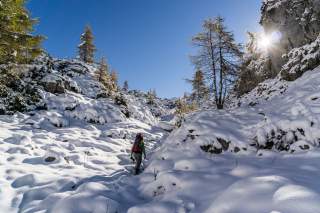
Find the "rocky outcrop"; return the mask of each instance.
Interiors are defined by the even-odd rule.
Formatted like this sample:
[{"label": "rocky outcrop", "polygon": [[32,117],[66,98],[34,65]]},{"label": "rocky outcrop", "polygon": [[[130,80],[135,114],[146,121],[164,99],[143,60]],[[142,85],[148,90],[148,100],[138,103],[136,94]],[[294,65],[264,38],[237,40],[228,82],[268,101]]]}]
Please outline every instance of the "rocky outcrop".
[{"label": "rocky outcrop", "polygon": [[300,47],[314,41],[320,33],[320,0],[264,0],[261,10],[261,18],[260,23],[266,33],[278,32],[280,36],[280,40],[276,47],[268,52],[272,62],[272,68],[278,73],[283,65],[288,61],[281,57],[282,55],[287,53],[294,48]]},{"label": "rocky outcrop", "polygon": [[62,74],[66,74],[71,77],[74,77],[75,75],[84,74],[88,73],[89,71],[88,67],[78,61],[74,60],[75,61],[61,60],[55,60],[53,63],[53,67],[51,67],[55,70],[59,70]]},{"label": "rocky outcrop", "polygon": [[266,50],[262,50],[258,48],[260,40],[259,33],[249,33],[249,40],[246,46],[247,48],[241,68],[239,79],[236,86],[236,93],[239,97],[251,91],[262,82],[268,79],[272,79],[279,77],[288,81],[293,81],[300,77],[305,71],[313,69],[320,65],[320,61],[319,57],[320,53],[319,41],[320,29],[320,0],[264,0],[261,9],[261,18],[260,23],[263,28],[265,33],[268,36],[274,37],[273,44],[268,46]]},{"label": "rocky outcrop", "polygon": [[281,46],[286,50],[290,50],[294,48],[302,46],[315,40],[320,32],[320,0],[267,0],[263,2],[261,10],[261,18],[260,23],[263,27],[266,32],[276,31],[281,33]]},{"label": "rocky outcrop", "polygon": [[288,62],[282,67],[281,74],[282,78],[286,80],[291,81],[295,80],[299,77],[305,72],[309,70],[311,70],[319,66],[320,64],[320,33],[318,37],[313,43],[305,45],[301,47],[292,49],[288,54],[284,55],[284,57]]},{"label": "rocky outcrop", "polygon": [[42,79],[41,83],[46,91],[52,93],[56,94],[56,93],[60,94],[65,92],[64,79],[60,76],[52,74],[49,74]]}]

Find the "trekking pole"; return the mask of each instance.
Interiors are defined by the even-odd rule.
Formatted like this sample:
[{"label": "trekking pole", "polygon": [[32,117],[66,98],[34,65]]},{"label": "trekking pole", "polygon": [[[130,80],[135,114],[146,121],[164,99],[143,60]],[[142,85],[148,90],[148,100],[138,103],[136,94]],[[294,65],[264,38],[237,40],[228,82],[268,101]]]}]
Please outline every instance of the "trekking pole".
[{"label": "trekking pole", "polygon": [[83,166],[85,167],[86,162],[88,158],[89,152],[90,151],[85,151],[84,154],[85,154],[84,157]]},{"label": "trekking pole", "polygon": [[85,167],[86,154],[86,152],[84,152],[83,165]]}]

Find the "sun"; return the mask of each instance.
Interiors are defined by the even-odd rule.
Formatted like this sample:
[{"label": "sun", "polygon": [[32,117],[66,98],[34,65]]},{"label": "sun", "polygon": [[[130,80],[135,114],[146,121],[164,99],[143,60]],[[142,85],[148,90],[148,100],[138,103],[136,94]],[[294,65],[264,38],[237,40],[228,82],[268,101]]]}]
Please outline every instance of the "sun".
[{"label": "sun", "polygon": [[262,33],[258,36],[258,42],[257,40],[258,47],[260,50],[267,51],[271,49],[271,48],[275,46],[275,44],[279,42],[281,38],[282,37],[280,32],[274,31],[276,32],[268,33],[270,34]]},{"label": "sun", "polygon": [[258,42],[258,47],[263,50],[268,50],[272,43],[272,41],[270,37],[271,36],[265,35],[267,34],[262,34],[259,39]]}]

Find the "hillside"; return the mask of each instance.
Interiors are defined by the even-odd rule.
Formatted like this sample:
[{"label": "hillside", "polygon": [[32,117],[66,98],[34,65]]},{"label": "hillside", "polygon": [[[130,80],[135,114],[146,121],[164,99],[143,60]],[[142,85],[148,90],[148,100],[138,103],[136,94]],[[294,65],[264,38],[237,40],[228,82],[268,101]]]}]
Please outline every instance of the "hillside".
[{"label": "hillside", "polygon": [[[96,179],[107,180],[111,182],[130,175],[132,164],[129,159],[131,146],[135,136],[139,132],[143,132],[147,146],[147,150],[152,150],[160,139],[168,133],[156,127],[162,116],[170,115],[170,100],[164,101],[157,99],[149,105],[146,94],[136,91],[125,92],[120,90],[113,96],[121,98],[112,98],[105,94],[103,86],[93,77],[98,66],[85,64],[76,60],[72,61],[52,59],[48,57],[42,57],[36,64],[27,66],[19,83],[24,86],[22,91],[15,87],[7,87],[7,97],[1,99],[4,113],[10,114],[0,116],[1,131],[0,136],[1,142],[0,173],[2,174],[0,198],[0,206],[3,212],[36,212],[45,209],[55,212],[67,212],[67,207],[62,204],[58,204],[60,200],[73,199],[73,194],[78,190],[85,191],[82,203],[88,206],[71,212],[84,212],[92,207],[108,200],[108,198],[99,196],[89,196],[86,190],[90,190],[91,184],[87,188],[85,183]],[[26,88],[32,88],[35,96],[39,96],[37,102],[31,102]],[[24,113],[7,111],[17,105],[24,110]],[[12,104],[12,100],[19,99],[19,104]],[[98,190],[108,190],[104,187]]]},{"label": "hillside", "polygon": [[[25,106],[26,112],[1,116],[1,162],[0,170],[4,178],[1,182],[0,205],[6,212],[56,212],[60,213],[87,212],[205,212],[255,212],[259,211],[272,212],[316,212],[319,207],[320,189],[315,179],[320,169],[316,162],[320,161],[319,144],[319,91],[320,68],[308,71],[295,81],[287,82],[279,77],[262,82],[255,89],[238,99],[234,99],[228,110],[200,110],[188,115],[180,128],[176,129],[169,135],[165,129],[170,130],[172,126],[173,101],[156,99],[153,104],[148,104],[147,94],[137,91],[124,92],[120,90],[116,96],[122,99],[111,98],[104,94],[103,86],[93,78],[97,66],[88,65],[76,60],[72,61],[42,58],[37,65],[30,66],[26,76],[21,79],[23,83],[37,88],[40,100],[36,103]],[[129,157],[131,145],[137,132],[144,134],[148,152],[148,160],[144,162],[145,171],[139,176],[131,176],[132,164]],[[12,99],[22,93],[12,91],[8,97]],[[43,83],[33,85],[34,79]],[[30,76],[34,71],[41,74]]]},{"label": "hillside", "polygon": [[[131,208],[128,212],[132,213],[151,212],[196,212],[225,213],[244,212],[248,213],[267,212],[313,213],[319,211],[320,189],[317,179],[320,169],[318,163],[320,159],[319,145],[320,141],[319,126],[319,91],[320,67],[306,73],[296,81],[287,83],[276,79],[264,82],[269,91],[276,90],[279,94],[268,97],[268,92],[261,95],[258,88],[242,99],[242,106],[231,110],[219,111],[200,111],[188,116],[182,127],[174,131],[164,142],[161,148],[154,156],[145,173],[137,179],[140,194],[148,200],[145,204]],[[152,178],[155,171],[157,178]],[[282,93],[278,88],[283,87]]]}]

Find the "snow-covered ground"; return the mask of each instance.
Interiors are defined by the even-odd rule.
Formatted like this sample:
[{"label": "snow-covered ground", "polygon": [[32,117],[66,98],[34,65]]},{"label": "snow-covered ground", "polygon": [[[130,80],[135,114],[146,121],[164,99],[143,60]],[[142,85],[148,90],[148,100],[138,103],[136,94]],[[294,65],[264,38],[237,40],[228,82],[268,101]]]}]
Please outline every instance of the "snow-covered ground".
[{"label": "snow-covered ground", "polygon": [[[94,125],[73,119],[69,127],[58,128],[53,125],[35,129],[29,122],[29,116],[17,114],[13,116],[0,116],[1,139],[0,154],[1,189],[0,196],[0,206],[3,212],[35,212],[45,209],[54,212],[87,212],[91,209],[97,208],[97,212],[103,212],[98,210],[102,202],[107,207],[108,199],[102,195],[90,195],[90,190],[96,189],[100,192],[111,190],[105,186],[93,184],[89,182],[103,181],[110,187],[117,187],[109,184],[114,181],[119,181],[121,177],[130,175],[130,169],[132,165],[129,158],[131,145],[136,133],[140,132],[144,134],[148,151],[152,149],[165,133],[159,129],[138,121],[132,122],[128,121],[102,125]],[[80,205],[75,203],[82,201]]]},{"label": "snow-covered ground", "polygon": [[[136,178],[139,194],[148,202],[130,208],[128,212],[132,213],[163,212],[197,212],[220,213],[255,213],[259,212],[274,213],[315,213],[320,212],[320,184],[318,180],[320,173],[320,150],[318,149],[320,140],[319,122],[320,114],[320,68],[306,73],[294,82],[280,82],[276,79],[265,82],[265,90],[261,91],[254,90],[240,101],[241,107],[225,111],[199,111],[188,117],[182,127],[174,131],[165,141],[160,149],[153,157],[144,174]],[[285,89],[275,94],[270,94],[280,86]],[[213,153],[223,153],[218,155]]]},{"label": "snow-covered ground", "polygon": [[[112,212],[112,208],[120,207],[119,198],[114,201],[108,195],[123,184],[122,180],[131,175],[132,163],[130,159],[130,150],[136,134],[143,133],[148,151],[149,152],[159,145],[159,140],[168,133],[157,126],[161,116],[170,115],[170,110],[166,108],[160,99],[154,99],[155,104],[147,104],[146,93],[129,93],[120,91],[113,95],[120,97],[120,101],[104,94],[104,88],[95,78],[96,65],[88,65],[79,61],[55,60],[44,57],[39,60],[39,65],[31,65],[23,81],[24,85],[30,85],[38,90],[41,100],[36,106],[28,106],[29,111],[24,114],[0,115],[0,172],[1,176],[0,185],[0,212],[59,212],[63,213],[72,212]],[[18,95],[16,91],[11,95]],[[129,204],[121,208],[128,208]],[[2,100],[4,105],[7,100]]]},{"label": "snow-covered ground", "polygon": [[[165,212],[252,213],[262,212],[271,213],[320,213],[320,185],[317,179],[320,174],[319,128],[320,122],[320,68],[307,72],[300,78],[293,82],[286,82],[278,79],[268,80],[251,92],[235,102],[235,107],[224,111],[210,110],[201,110],[187,116],[182,126],[169,134],[174,120],[169,101],[159,100],[152,106],[148,105],[145,95],[139,91],[121,94],[126,103],[119,104],[109,97],[96,97],[102,92],[101,85],[94,80],[94,66],[88,66],[78,62],[56,61],[54,68],[49,74],[45,74],[45,84],[52,81],[54,86],[59,81],[68,82],[69,86],[64,92],[59,94],[39,89],[45,107],[23,114],[19,113],[0,116],[0,175],[0,212],[43,213],[106,213],[126,212],[133,213]],[[140,176],[132,176],[131,171],[133,166],[129,156],[132,143],[137,132],[143,132],[149,156],[144,163],[145,170]]]}]

